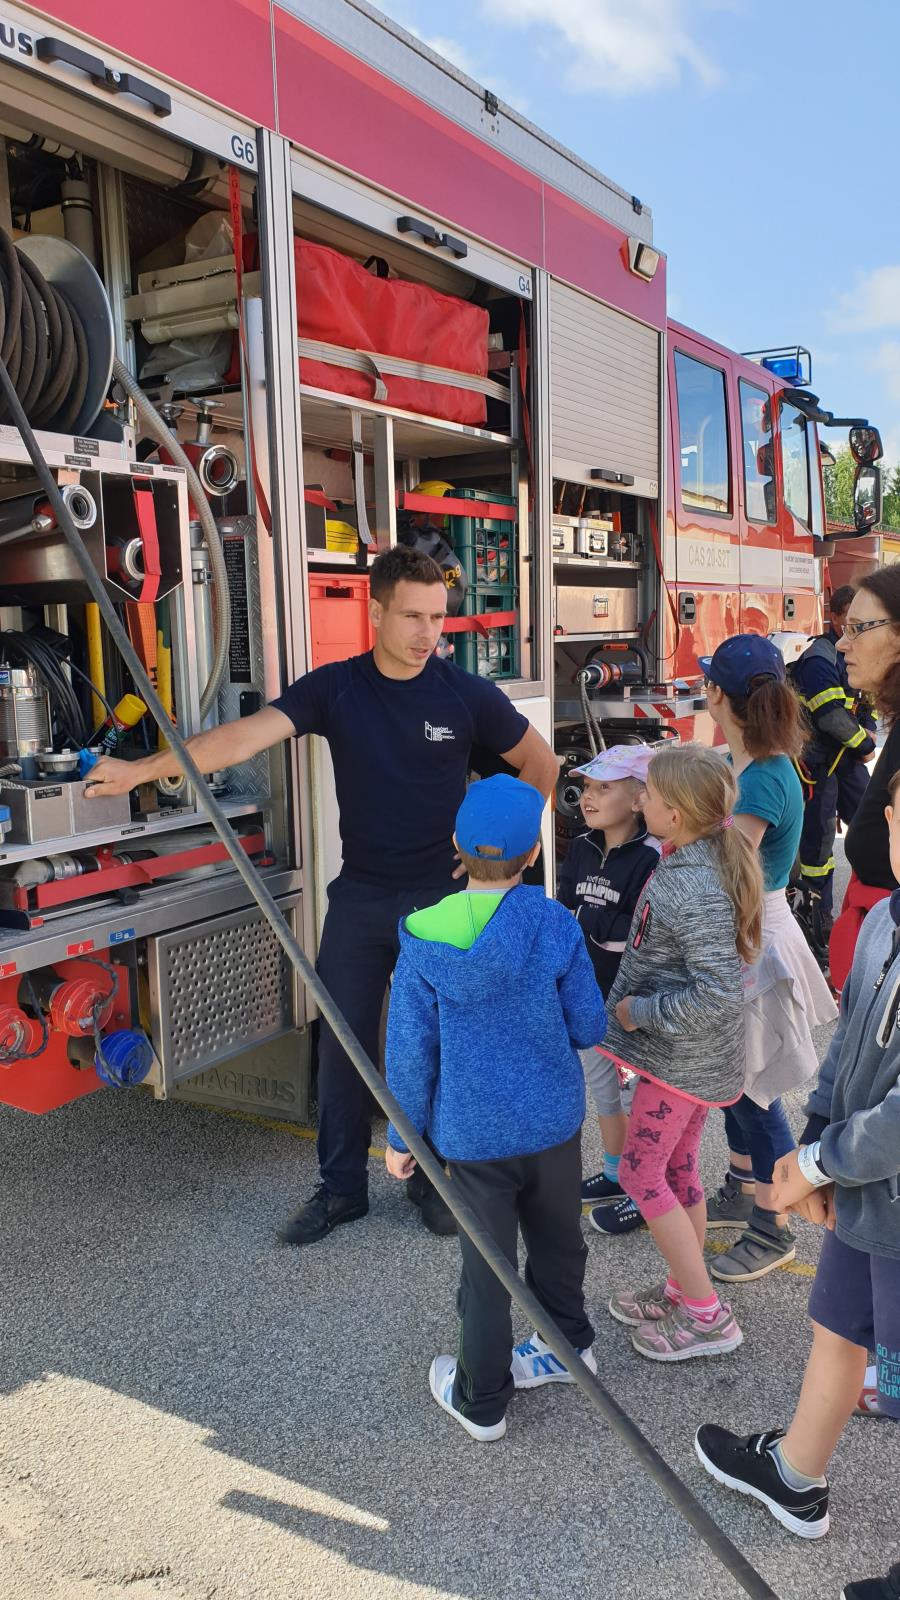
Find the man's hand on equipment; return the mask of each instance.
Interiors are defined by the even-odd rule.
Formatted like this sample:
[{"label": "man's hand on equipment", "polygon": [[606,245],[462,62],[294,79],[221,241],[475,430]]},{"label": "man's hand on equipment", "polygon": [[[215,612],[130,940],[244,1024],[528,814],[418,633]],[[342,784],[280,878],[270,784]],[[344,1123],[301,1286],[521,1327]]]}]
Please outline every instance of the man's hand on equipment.
[{"label": "man's hand on equipment", "polygon": [[111,797],[125,795],[145,781],[149,781],[150,774],[147,769],[147,763],[142,759],[127,761],[105,756],[99,759],[87,775],[85,781],[85,794],[88,799],[107,796]]},{"label": "man's hand on equipment", "polygon": [[409,1151],[401,1152],[388,1145],[385,1154],[385,1162],[388,1173],[394,1178],[400,1180],[407,1180],[412,1176],[416,1165],[415,1159]]}]

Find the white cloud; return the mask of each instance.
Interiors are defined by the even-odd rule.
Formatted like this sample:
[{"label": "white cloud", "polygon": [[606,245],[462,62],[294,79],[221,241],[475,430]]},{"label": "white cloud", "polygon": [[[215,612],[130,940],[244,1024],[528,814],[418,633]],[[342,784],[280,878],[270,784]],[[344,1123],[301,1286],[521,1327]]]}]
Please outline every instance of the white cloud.
[{"label": "white cloud", "polygon": [[900,328],[900,264],[876,268],[867,273],[859,273],[854,288],[840,295],[829,317],[829,324],[836,331],[858,332],[875,331],[891,328]]},{"label": "white cloud", "polygon": [[616,96],[677,84],[686,70],[707,87],[714,87],[723,80],[718,67],[693,39],[688,27],[689,13],[699,11],[698,0],[481,0],[488,16],[516,27],[543,26],[556,31],[566,52],[561,70],[564,81],[572,90]]},{"label": "white cloud", "polygon": [[879,345],[872,358],[871,364],[876,371],[880,373],[886,392],[891,399],[900,403],[900,340],[885,340]]}]

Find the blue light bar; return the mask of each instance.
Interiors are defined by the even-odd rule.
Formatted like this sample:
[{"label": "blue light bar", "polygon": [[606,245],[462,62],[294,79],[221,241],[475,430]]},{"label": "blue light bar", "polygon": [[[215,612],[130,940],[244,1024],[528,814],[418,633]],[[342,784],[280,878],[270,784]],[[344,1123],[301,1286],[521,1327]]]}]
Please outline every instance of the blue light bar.
[{"label": "blue light bar", "polygon": [[790,383],[800,383],[803,377],[803,366],[801,358],[797,355],[777,357],[765,357],[761,362],[762,366],[780,379]]}]

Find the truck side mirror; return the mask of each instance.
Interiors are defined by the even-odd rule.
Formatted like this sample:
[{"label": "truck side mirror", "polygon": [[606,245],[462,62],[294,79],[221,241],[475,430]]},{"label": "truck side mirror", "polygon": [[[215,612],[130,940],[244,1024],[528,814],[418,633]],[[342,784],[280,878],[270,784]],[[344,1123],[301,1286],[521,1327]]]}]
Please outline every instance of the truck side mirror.
[{"label": "truck side mirror", "polygon": [[854,460],[860,465],[870,465],[880,460],[883,455],[883,445],[878,429],[868,426],[860,426],[849,429],[849,447]]},{"label": "truck side mirror", "polygon": [[882,475],[879,466],[857,464],[854,486],[854,522],[857,533],[862,534],[868,533],[879,523],[882,513]]}]

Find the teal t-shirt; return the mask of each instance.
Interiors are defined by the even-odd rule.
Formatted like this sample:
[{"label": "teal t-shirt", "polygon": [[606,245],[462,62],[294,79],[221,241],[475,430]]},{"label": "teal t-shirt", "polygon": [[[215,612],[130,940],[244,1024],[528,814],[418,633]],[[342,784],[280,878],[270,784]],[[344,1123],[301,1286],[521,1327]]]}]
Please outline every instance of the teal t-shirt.
[{"label": "teal t-shirt", "polygon": [[759,848],[766,891],[786,888],[797,853],[803,824],[803,793],[799,778],[789,758],[784,754],[762,760],[753,760],[737,778],[738,790],[735,813],[753,815],[768,823]]}]

